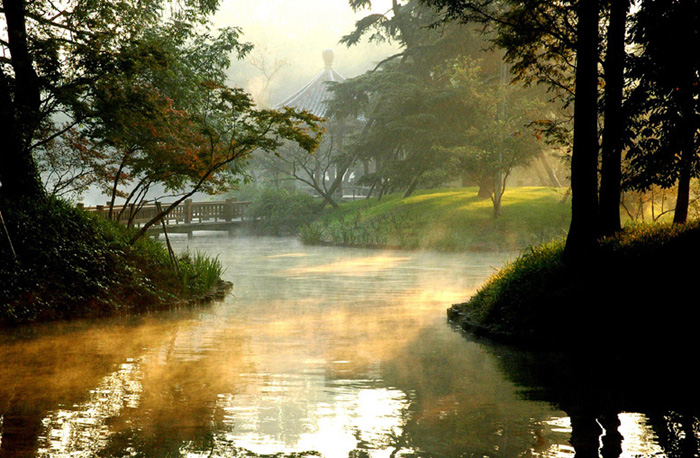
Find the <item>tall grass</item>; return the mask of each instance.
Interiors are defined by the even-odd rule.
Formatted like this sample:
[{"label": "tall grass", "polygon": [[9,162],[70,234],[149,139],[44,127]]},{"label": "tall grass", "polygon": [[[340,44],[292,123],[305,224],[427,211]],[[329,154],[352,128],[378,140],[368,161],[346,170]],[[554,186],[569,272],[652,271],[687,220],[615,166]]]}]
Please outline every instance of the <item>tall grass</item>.
[{"label": "tall grass", "polygon": [[182,284],[183,290],[192,296],[199,296],[207,293],[217,286],[225,272],[225,269],[217,256],[213,257],[198,251],[193,254],[186,252],[178,259],[178,267]]}]

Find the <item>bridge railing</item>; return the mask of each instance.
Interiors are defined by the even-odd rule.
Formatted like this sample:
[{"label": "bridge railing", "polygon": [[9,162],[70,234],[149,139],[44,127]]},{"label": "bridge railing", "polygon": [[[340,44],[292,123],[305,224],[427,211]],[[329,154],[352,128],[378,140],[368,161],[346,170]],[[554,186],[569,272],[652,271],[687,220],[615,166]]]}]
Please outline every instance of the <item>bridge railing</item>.
[{"label": "bridge railing", "polygon": [[[243,217],[244,213],[250,202],[233,200],[196,202],[188,199],[176,207],[163,218],[165,224],[187,224],[207,222],[229,222]],[[158,216],[160,211],[156,204],[149,204],[137,209],[130,206],[124,207],[115,205],[112,210],[112,218],[117,220],[126,225],[129,221],[136,226],[144,224]],[[106,217],[109,217],[109,205],[101,205],[86,207],[82,204],[77,204],[80,209]],[[161,208],[166,208],[170,204],[163,203]]]}]

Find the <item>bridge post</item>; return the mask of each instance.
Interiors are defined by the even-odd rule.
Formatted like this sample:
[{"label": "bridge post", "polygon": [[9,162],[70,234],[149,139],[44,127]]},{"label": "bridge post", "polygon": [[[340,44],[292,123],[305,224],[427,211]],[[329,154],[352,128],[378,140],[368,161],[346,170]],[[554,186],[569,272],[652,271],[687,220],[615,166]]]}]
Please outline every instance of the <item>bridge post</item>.
[{"label": "bridge post", "polygon": [[191,223],[192,219],[192,199],[186,199],[184,203],[184,222],[187,224]]},{"label": "bridge post", "polygon": [[233,218],[234,212],[233,204],[233,200],[231,199],[226,199],[224,205],[224,213],[223,215],[226,222],[230,222]]},{"label": "bridge post", "polygon": [[104,216],[104,206],[102,205],[96,205],[96,213],[100,216]]}]

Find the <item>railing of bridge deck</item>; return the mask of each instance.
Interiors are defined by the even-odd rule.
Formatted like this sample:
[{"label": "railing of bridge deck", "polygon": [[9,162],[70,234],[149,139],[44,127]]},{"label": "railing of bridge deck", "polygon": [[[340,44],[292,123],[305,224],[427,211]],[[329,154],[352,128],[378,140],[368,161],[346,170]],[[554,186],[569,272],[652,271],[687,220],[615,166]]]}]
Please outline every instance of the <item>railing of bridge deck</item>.
[{"label": "railing of bridge deck", "polygon": [[[208,222],[229,222],[243,217],[244,213],[250,202],[233,200],[196,202],[188,199],[176,207],[163,218],[166,224],[186,224]],[[119,223],[127,224],[131,219],[131,224],[136,225],[144,224],[158,216],[159,210],[155,204],[149,204],[137,209],[132,207],[114,206],[112,210],[112,219],[118,219]],[[78,204],[79,208],[89,212],[98,214],[105,217],[109,217],[109,205],[89,207]],[[170,204],[164,204],[160,204],[164,209]]]}]

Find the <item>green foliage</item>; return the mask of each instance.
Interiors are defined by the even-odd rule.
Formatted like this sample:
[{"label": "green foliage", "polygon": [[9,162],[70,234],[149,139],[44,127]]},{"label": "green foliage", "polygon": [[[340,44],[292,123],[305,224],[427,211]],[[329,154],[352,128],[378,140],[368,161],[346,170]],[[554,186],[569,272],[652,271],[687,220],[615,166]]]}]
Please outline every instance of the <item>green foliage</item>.
[{"label": "green foliage", "polygon": [[[422,2],[415,0],[393,2],[391,8],[384,14],[371,14],[356,23],[355,30],[340,40],[350,46],[356,44],[361,38],[369,37],[370,41],[391,41],[400,45],[401,51],[380,63],[374,70],[330,87],[335,96],[329,104],[329,114],[339,119],[367,119],[365,125],[348,147],[357,160],[371,162],[376,166],[373,174],[364,176],[365,183],[384,193],[404,191],[408,197],[418,187],[428,187],[455,170],[454,161],[445,153],[444,148],[465,145],[464,130],[477,124],[475,105],[455,83],[457,79],[451,70],[456,59],[462,56],[470,56],[483,62],[481,78],[492,78],[498,70],[499,56],[492,52],[485,52],[489,45],[475,28],[453,24],[445,24],[439,29],[431,26],[439,21],[439,16]],[[361,1],[354,6],[360,10],[365,6]]]},{"label": "green foliage", "polygon": [[390,246],[411,249],[430,249],[444,251],[488,250],[514,250],[532,244],[559,238],[565,234],[569,219],[569,207],[560,203],[561,197],[556,190],[545,188],[515,188],[505,193],[503,216],[498,220],[494,220],[489,202],[478,198],[476,188],[419,191],[407,199],[395,194],[387,195],[380,201],[372,199],[344,203],[337,209],[327,209],[318,221],[302,231],[302,240],[311,243],[329,243],[345,245]]},{"label": "green foliage", "polygon": [[[696,311],[688,309],[688,290],[694,284],[695,270],[658,268],[654,266],[692,265],[700,254],[700,222],[696,221],[685,225],[668,224],[628,226],[617,236],[602,240],[596,248],[575,263],[566,262],[564,255],[564,243],[560,241],[528,248],[517,259],[494,274],[469,301],[454,307],[473,326],[495,336],[523,341],[536,342],[590,339],[593,331],[597,337],[613,335],[642,335],[644,329],[659,333],[666,331],[673,333],[685,324],[683,317]],[[661,314],[653,312],[653,306],[663,304],[665,311]]]},{"label": "green foliage", "polygon": [[309,224],[304,225],[299,228],[299,235],[303,243],[310,245],[315,245],[320,244],[323,240],[325,231],[324,226],[318,222],[314,222]]},{"label": "green foliage", "polygon": [[265,188],[253,190],[248,190],[247,200],[252,202],[247,210],[246,215],[254,232],[259,234],[276,236],[281,235],[296,234],[302,226],[306,225],[315,218],[321,208],[320,203],[308,194],[296,190]]},{"label": "green foliage", "polygon": [[[133,246],[129,242],[133,232],[105,219],[90,215],[61,200],[51,199],[45,202],[19,202],[3,207],[3,217],[18,258],[14,258],[4,233],[0,246],[0,325],[82,317],[94,317],[120,313],[137,313],[167,307],[177,300],[201,292],[198,288],[182,289],[183,281],[172,265],[164,245],[150,238],[142,238]],[[200,260],[198,266],[207,264]]]},{"label": "green foliage", "polygon": [[199,296],[207,293],[217,286],[225,272],[224,268],[217,256],[213,257],[199,252],[192,254],[186,251],[178,260],[178,267],[184,289],[190,296]]},{"label": "green foliage", "polygon": [[700,41],[700,27],[697,22],[699,5],[696,0],[669,3],[661,1],[648,1],[632,15],[631,37],[640,50],[630,56],[628,72],[635,82],[625,103],[625,107],[632,137],[628,139],[631,145],[627,154],[627,167],[624,184],[628,189],[647,190],[656,185],[666,188],[674,187],[684,172],[697,178],[700,144],[700,105],[697,100],[700,95],[700,57],[695,53],[687,54],[679,43]]}]

